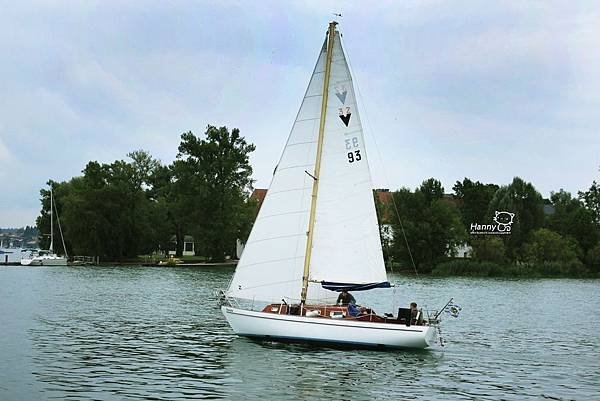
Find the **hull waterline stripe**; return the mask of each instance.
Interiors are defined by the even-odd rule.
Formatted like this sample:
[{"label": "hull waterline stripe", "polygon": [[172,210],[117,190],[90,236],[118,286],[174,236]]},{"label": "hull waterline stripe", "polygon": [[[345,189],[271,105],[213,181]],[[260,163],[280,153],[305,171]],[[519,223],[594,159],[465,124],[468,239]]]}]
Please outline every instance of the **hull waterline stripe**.
[{"label": "hull waterline stripe", "polygon": [[[421,348],[419,348],[408,346],[396,346],[383,344],[379,344],[349,341],[331,340],[324,340],[316,338],[300,337],[276,336],[248,334],[241,333],[237,333],[237,335],[254,339],[270,340],[284,342],[297,342],[295,341],[310,342],[315,344],[334,345],[339,345],[356,346],[370,348],[382,348],[405,349],[411,349],[417,351]],[[423,349],[430,347],[426,345]]]}]

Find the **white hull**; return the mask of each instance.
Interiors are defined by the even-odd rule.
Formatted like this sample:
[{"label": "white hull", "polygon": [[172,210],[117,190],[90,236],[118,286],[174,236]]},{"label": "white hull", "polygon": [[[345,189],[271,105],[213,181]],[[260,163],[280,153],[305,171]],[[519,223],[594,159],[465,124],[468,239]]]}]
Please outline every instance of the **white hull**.
[{"label": "white hull", "polygon": [[67,266],[67,258],[61,257],[56,257],[58,258],[53,258],[43,259],[42,261],[42,265],[45,266]]},{"label": "white hull", "polygon": [[67,266],[67,258],[63,257],[50,257],[47,256],[43,257],[36,257],[29,259],[21,259],[21,265],[30,266]]},{"label": "white hull", "polygon": [[0,248],[0,264],[9,263],[20,263],[22,259],[28,259],[32,257],[32,250],[19,248]]},{"label": "white hull", "polygon": [[41,266],[41,262],[40,260],[30,259],[23,259],[19,262],[24,266]]},{"label": "white hull", "polygon": [[364,322],[352,320],[283,315],[264,312],[250,311],[222,305],[222,311],[230,325],[236,334],[243,336],[286,341],[327,343],[361,347],[418,348],[427,348],[436,341],[436,328],[431,326],[408,326],[397,324]]}]

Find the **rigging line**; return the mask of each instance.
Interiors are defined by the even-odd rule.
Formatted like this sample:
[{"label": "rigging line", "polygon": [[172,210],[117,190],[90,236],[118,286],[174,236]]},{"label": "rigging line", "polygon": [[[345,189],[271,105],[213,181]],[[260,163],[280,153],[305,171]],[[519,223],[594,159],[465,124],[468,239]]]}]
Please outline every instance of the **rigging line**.
[{"label": "rigging line", "polygon": [[[364,105],[363,108],[366,125],[375,145],[382,168],[386,185],[390,188],[389,180],[383,159],[375,136],[372,129],[366,108],[366,103],[364,102],[358,81],[353,79],[353,82],[357,90],[360,101]],[[391,197],[393,206],[400,225],[403,236],[413,268],[417,277],[419,276],[417,270],[407,237],[404,228],[393,193]],[[355,76],[350,60],[351,59],[345,46],[344,45],[345,52],[348,56],[346,60],[351,74],[351,78]],[[389,265],[393,274],[393,262]],[[340,41],[343,42],[343,37]]]},{"label": "rigging line", "polygon": [[56,211],[58,225],[64,252],[66,258],[67,257],[68,259],[68,254],[66,248],[64,240],[64,238],[60,222],[60,218],[55,204],[54,207]]}]

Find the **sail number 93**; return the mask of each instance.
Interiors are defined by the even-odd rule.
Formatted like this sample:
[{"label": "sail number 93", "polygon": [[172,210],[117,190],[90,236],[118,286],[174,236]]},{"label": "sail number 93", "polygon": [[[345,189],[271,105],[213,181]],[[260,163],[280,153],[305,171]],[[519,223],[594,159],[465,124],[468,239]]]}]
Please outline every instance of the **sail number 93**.
[{"label": "sail number 93", "polygon": [[357,150],[353,152],[348,152],[347,157],[348,157],[348,161],[349,163],[353,163],[355,161],[359,162],[362,158],[361,157],[360,150]]},{"label": "sail number 93", "polygon": [[362,158],[360,153],[360,149],[353,150],[355,148],[359,147],[359,142],[357,137],[354,137],[350,139],[345,139],[345,146],[347,150],[352,150],[352,151],[348,152],[347,154],[348,162],[351,163],[360,161]]}]

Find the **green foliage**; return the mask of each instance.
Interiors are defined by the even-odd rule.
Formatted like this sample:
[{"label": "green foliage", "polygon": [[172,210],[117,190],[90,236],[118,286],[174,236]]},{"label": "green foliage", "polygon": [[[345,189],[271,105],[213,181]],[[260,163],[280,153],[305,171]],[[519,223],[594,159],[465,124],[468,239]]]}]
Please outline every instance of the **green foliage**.
[{"label": "green foliage", "polygon": [[[438,180],[429,179],[413,192],[408,189],[403,188],[393,194],[410,248],[419,271],[426,272],[430,270],[437,261],[444,258],[447,253],[452,253],[458,244],[462,243],[465,239],[466,233],[462,224],[457,210],[454,205],[443,200],[443,188]],[[394,238],[391,244],[390,253],[392,257],[406,266],[411,266],[410,256],[402,232],[401,224],[395,215],[392,220]]]},{"label": "green foliage", "polygon": [[541,264],[551,262],[579,262],[579,256],[581,251],[575,241],[568,238],[564,238],[559,234],[544,227],[533,232],[531,236],[531,240],[523,246],[523,259],[527,262],[535,264]]},{"label": "green foliage", "polygon": [[555,212],[547,217],[546,226],[564,237],[570,237],[576,240],[579,245],[584,251],[589,251],[598,241],[599,237],[598,228],[595,223],[592,211],[586,208],[583,202],[576,198],[572,198],[570,193],[562,190],[551,193],[550,200]]},{"label": "green foliage", "polygon": [[482,237],[473,239],[471,242],[472,250],[472,258],[481,261],[485,261],[499,263],[504,263],[506,260],[506,252],[504,242],[497,236],[484,236]]},{"label": "green foliage", "polygon": [[580,200],[584,203],[586,208],[590,211],[594,222],[600,228],[600,185],[594,180],[589,190],[578,193]]},{"label": "green foliage", "polygon": [[244,138],[240,136],[238,129],[233,129],[230,133],[226,127],[217,128],[209,125],[205,134],[207,138],[201,139],[190,132],[182,134],[177,159],[173,165],[175,184],[180,193],[185,193],[185,198],[179,198],[178,213],[183,212],[192,223],[189,232],[200,242],[202,252],[213,261],[223,261],[226,254],[234,254],[236,239],[248,237],[250,217],[255,209],[248,201],[248,191],[251,187],[252,181],[251,177],[252,171],[249,161],[249,154],[256,149],[253,144],[248,144]]},{"label": "green foliage", "polygon": [[442,276],[447,276],[451,275],[456,276],[494,277],[534,276],[538,274],[532,270],[522,266],[511,264],[504,264],[488,261],[484,261],[464,259],[454,259],[438,264],[432,272],[433,275]]},{"label": "green foliage", "polygon": [[529,278],[552,277],[587,277],[591,275],[589,273],[579,261],[559,262],[548,262],[537,264],[517,264],[507,263],[503,264],[485,261],[481,261],[464,259],[457,259],[440,263],[432,272],[433,275],[440,276],[462,276],[485,277],[525,277]]},{"label": "green foliage", "polygon": [[[88,163],[83,171],[83,176],[74,178],[67,182],[60,183],[50,182],[54,192],[55,204],[61,219],[66,242],[70,254],[91,255],[110,260],[127,258],[150,252],[158,245],[156,241],[163,217],[157,207],[157,203],[150,200],[147,195],[151,176],[161,163],[152,159],[147,152],[138,151],[131,154],[133,162],[118,160],[110,164],[103,164],[93,161]],[[49,231],[49,191],[42,190],[42,213],[38,220],[38,226],[43,233]]]},{"label": "green foliage", "polygon": [[430,178],[424,181],[423,181],[421,185],[417,190],[422,193],[424,197],[426,203],[430,204],[433,202],[442,198],[444,194],[444,189],[440,181],[433,178]]},{"label": "green foliage", "polygon": [[[167,250],[172,246],[171,237],[176,236],[180,255],[183,245],[183,235],[192,234],[203,252],[214,260],[223,260],[226,254],[233,254],[237,238],[246,239],[254,217],[255,205],[248,200],[252,171],[248,157],[255,145],[248,144],[235,128],[230,134],[226,127],[219,128],[208,126],[205,138],[199,138],[190,132],[183,134],[177,158],[171,167],[163,165],[146,151],[138,150],[128,154],[130,161],[118,160],[108,165],[90,161],[79,176],[63,183],[49,182],[54,191],[55,205],[60,215],[69,254],[100,256],[104,260],[122,260],[158,250]],[[42,211],[36,222],[40,232],[45,234],[50,232],[49,190],[41,190]],[[47,247],[49,241],[47,236],[41,235],[42,247]],[[55,239],[55,250],[59,243]]]},{"label": "green foliage", "polygon": [[586,257],[586,265],[590,271],[597,275],[600,274],[600,242],[588,251]]},{"label": "green foliage", "polygon": [[507,211],[515,214],[511,230],[511,234],[503,236],[506,248],[506,254],[509,259],[514,261],[521,260],[520,250],[522,245],[533,230],[542,227],[544,221],[543,206],[543,198],[537,191],[532,184],[524,181],[520,177],[515,177],[510,185],[500,187],[493,196],[488,207],[488,216],[493,216],[496,211]]},{"label": "green foliage", "polygon": [[458,205],[462,221],[468,231],[472,223],[482,223],[489,220],[488,207],[493,196],[500,186],[493,184],[484,184],[478,181],[474,182],[465,177],[462,182],[458,181],[453,187],[455,198],[459,200]]}]

